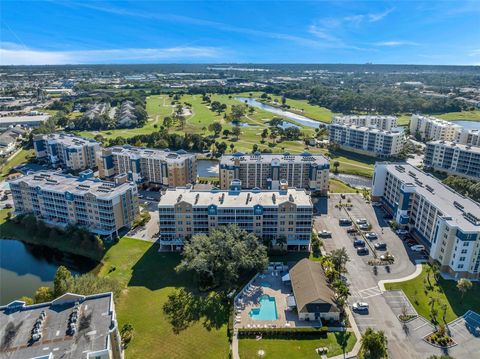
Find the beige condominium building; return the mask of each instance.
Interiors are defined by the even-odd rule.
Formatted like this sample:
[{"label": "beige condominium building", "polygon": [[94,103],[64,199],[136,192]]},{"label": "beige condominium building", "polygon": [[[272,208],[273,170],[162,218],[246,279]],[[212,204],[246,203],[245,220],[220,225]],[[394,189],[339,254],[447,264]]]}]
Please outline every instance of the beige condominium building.
[{"label": "beige condominium building", "polygon": [[70,224],[84,227],[92,233],[104,237],[117,237],[120,229],[127,229],[131,227],[135,216],[139,213],[138,195],[136,185],[127,181],[126,176],[116,178],[116,182],[107,182],[93,179],[93,173],[90,169],[81,173],[79,177],[70,176],[48,171],[40,172],[20,177],[9,182],[12,194],[16,214],[30,213],[49,224],[64,227]]},{"label": "beige condominium building", "polygon": [[161,249],[166,250],[180,250],[183,246],[183,240],[197,234],[208,234],[211,230],[223,225],[236,224],[239,228],[255,234],[260,238],[271,241],[274,246],[280,237],[285,238],[288,250],[301,251],[309,251],[312,225],[313,206],[309,195],[302,189],[289,189],[286,183],[281,183],[279,190],[242,190],[240,181],[233,181],[229,190],[194,190],[190,188],[183,188],[169,189],[161,197],[158,205],[159,215],[159,229]]},{"label": "beige condominium building", "polygon": [[32,138],[37,158],[42,159],[46,159],[51,165],[66,168],[72,170],[82,170],[96,167],[95,155],[101,148],[99,143],[93,140],[80,137],[68,134],[58,133],[44,135],[36,135]]},{"label": "beige condominium building", "polygon": [[473,179],[480,180],[480,147],[460,144],[453,142],[442,141],[432,141],[427,143],[424,159],[424,166],[429,169],[440,171]]},{"label": "beige condominium building", "polygon": [[337,124],[333,123],[329,125],[329,140],[331,144],[336,143],[343,149],[354,152],[364,154],[369,156],[385,158],[392,157],[399,154],[405,143],[405,135],[403,129],[399,127],[389,130],[383,130],[376,127],[365,127],[348,124]]},{"label": "beige condominium building", "polygon": [[479,280],[480,258],[480,204],[457,193],[432,176],[423,172],[417,168],[408,164],[377,162],[375,166],[372,193],[372,199],[383,203],[385,209],[391,213],[399,225],[409,230],[425,247],[429,253],[431,260],[438,261],[442,272],[455,278],[465,277]]},{"label": "beige condominium building", "polygon": [[361,127],[376,127],[376,128],[389,131],[397,127],[397,117],[393,116],[369,115],[364,115],[360,116],[356,115],[346,115],[344,116],[334,116],[332,122],[333,123],[338,124],[355,125]]},{"label": "beige condominium building", "polygon": [[322,155],[314,155],[307,153],[292,155],[287,153],[283,154],[264,154],[260,153],[248,154],[244,154],[239,152],[232,155],[223,155],[220,162],[220,185],[221,189],[228,189],[232,180],[240,180],[243,189],[248,189],[257,188],[274,190],[279,188],[281,181],[286,181],[289,187],[296,188],[303,188],[324,193],[328,192],[329,168],[329,160]]},{"label": "beige condominium building", "polygon": [[100,178],[111,178],[119,174],[127,174],[129,180],[138,183],[145,183],[171,187],[182,186],[196,182],[197,172],[196,155],[183,150],[175,151],[139,148],[130,146],[115,146],[117,147],[106,148],[97,154],[97,162]]}]

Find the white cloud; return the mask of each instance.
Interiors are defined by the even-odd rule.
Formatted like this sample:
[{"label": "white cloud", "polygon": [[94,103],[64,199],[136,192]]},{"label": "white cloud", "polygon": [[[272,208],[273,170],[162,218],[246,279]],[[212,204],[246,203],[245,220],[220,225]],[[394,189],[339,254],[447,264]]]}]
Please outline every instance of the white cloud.
[{"label": "white cloud", "polygon": [[480,54],[480,49],[473,49],[475,50],[471,50],[469,54],[469,56],[479,56]]},{"label": "white cloud", "polygon": [[409,41],[395,41],[391,40],[393,41],[389,41],[377,42],[373,44],[376,46],[392,47],[401,46],[418,46],[419,44],[415,42]]},{"label": "white cloud", "polygon": [[218,59],[224,54],[221,49],[210,47],[182,47],[160,48],[137,48],[115,49],[89,50],[65,51],[53,51],[33,49],[20,46],[16,44],[8,43],[2,43],[0,46],[0,65],[40,65],[49,64],[53,65],[66,64],[118,63],[134,61],[143,62],[172,61],[178,61],[187,60],[190,62],[198,62],[205,59]]},{"label": "white cloud", "polygon": [[368,21],[371,22],[376,22],[381,20],[395,10],[392,8],[380,13],[373,13],[367,14]]}]

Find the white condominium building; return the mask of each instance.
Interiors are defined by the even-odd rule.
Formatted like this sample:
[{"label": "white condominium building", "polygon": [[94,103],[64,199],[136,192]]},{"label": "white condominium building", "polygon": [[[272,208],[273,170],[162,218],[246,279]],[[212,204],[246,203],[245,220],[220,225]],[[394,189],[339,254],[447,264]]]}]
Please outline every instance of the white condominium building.
[{"label": "white condominium building", "polygon": [[439,262],[441,271],[457,278],[464,277],[479,279],[480,257],[480,205],[473,201],[458,194],[435,178],[408,164],[396,164],[376,162],[373,182],[372,199],[382,202],[387,210],[392,214],[399,225],[408,229],[427,249],[431,258]]},{"label": "white condominium building", "polygon": [[453,123],[440,119],[431,116],[413,115],[412,114],[410,122],[410,132],[412,136],[418,135],[422,141],[439,140],[454,141],[457,139],[458,135],[462,128],[462,127]]},{"label": "white condominium building", "polygon": [[132,183],[126,181],[126,176],[117,179],[115,183],[101,181],[93,178],[93,173],[90,169],[81,173],[79,178],[54,172],[40,172],[20,177],[9,182],[13,198],[15,213],[20,214],[30,213],[47,223],[63,227],[70,225],[77,225],[85,228],[94,234],[109,237],[118,237],[118,231],[123,228],[130,228],[139,210],[137,187]]},{"label": "white condominium building", "polygon": [[448,142],[441,140],[443,141],[432,141],[427,143],[424,159],[424,166],[427,168],[445,172],[452,174],[474,179],[480,179],[480,147],[460,144],[453,142]]},{"label": "white condominium building", "polygon": [[196,181],[197,173],[196,155],[182,150],[176,151],[140,148],[129,146],[119,146],[103,149],[97,155],[97,163],[99,170],[99,176],[102,178],[110,178],[116,175],[125,173],[131,181],[138,183],[144,182],[172,187],[181,186],[185,186]]},{"label": "white condominium building", "polygon": [[393,116],[367,115],[362,116],[352,115],[348,115],[344,116],[334,116],[331,123],[338,124],[354,125],[362,127],[375,127],[379,129],[387,130],[391,130],[397,127],[397,117]]},{"label": "white condominium building", "polygon": [[403,148],[405,141],[405,137],[403,129],[398,127],[389,131],[383,130],[373,127],[360,127],[355,125],[337,124],[329,124],[329,137],[330,143],[336,143],[343,149],[371,156],[386,158],[397,155]]},{"label": "white condominium building", "polygon": [[96,141],[68,134],[58,133],[45,135],[41,134],[33,137],[33,142],[36,153],[36,157],[40,159],[46,159],[54,166],[58,166],[73,170],[82,170],[96,167],[95,154],[101,149],[100,144]]},{"label": "white condominium building", "polygon": [[259,237],[271,241],[275,246],[277,238],[286,238],[288,250],[303,251],[309,250],[312,225],[313,206],[309,195],[302,189],[289,189],[286,183],[282,183],[279,190],[241,190],[241,181],[233,181],[229,190],[194,190],[190,188],[183,188],[169,189],[161,197],[158,205],[159,213],[159,226],[160,242],[162,249],[171,250],[180,250],[185,239],[197,234],[207,234],[213,229],[221,225],[236,224],[239,228],[253,233]]},{"label": "white condominium building", "polygon": [[220,162],[220,185],[221,189],[228,189],[232,181],[236,179],[241,181],[242,188],[249,189],[255,188],[266,189],[278,189],[280,185],[281,181],[286,181],[289,187],[300,188],[304,188],[325,193],[328,191],[329,170],[329,160],[322,155],[314,155],[307,153],[292,155],[287,153],[283,154],[264,154],[257,152],[253,154],[244,154],[239,152],[232,155],[223,155]]},{"label": "white condominium building", "polygon": [[476,129],[470,129],[462,128],[462,129],[458,135],[457,138],[456,142],[467,145],[474,146],[480,146],[480,131]]}]

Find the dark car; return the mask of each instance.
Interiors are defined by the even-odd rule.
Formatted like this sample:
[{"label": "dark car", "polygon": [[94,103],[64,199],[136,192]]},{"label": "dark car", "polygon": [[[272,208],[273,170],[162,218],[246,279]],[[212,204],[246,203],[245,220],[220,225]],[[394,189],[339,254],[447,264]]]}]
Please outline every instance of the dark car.
[{"label": "dark car", "polygon": [[357,254],[360,255],[367,255],[369,254],[369,250],[365,247],[362,247],[357,249]]},{"label": "dark car", "polygon": [[339,218],[339,225],[343,226],[344,225],[351,225],[352,223],[353,222],[349,219],[345,218],[341,218],[340,220]]},{"label": "dark car", "polygon": [[351,227],[347,229],[347,233],[356,233],[359,231],[355,228]]},{"label": "dark car", "polygon": [[380,250],[385,250],[387,247],[386,243],[380,242],[379,243],[375,243],[374,245],[375,249]]},{"label": "dark car", "polygon": [[388,214],[386,214],[382,217],[385,219],[393,219],[393,216],[392,215],[387,213]]},{"label": "dark car", "polygon": [[409,240],[407,243],[408,246],[411,247],[418,244],[417,242],[413,240]]},{"label": "dark car", "polygon": [[365,247],[365,241],[364,241],[360,239],[355,239],[353,243],[354,247]]}]

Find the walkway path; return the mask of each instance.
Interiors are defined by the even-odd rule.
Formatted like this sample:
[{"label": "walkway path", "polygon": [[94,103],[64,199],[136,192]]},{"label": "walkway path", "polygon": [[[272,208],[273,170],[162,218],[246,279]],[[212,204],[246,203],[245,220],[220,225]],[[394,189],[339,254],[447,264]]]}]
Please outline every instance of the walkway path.
[{"label": "walkway path", "polygon": [[395,283],[407,281],[415,278],[421,274],[422,270],[422,264],[416,264],[416,268],[415,272],[407,276],[402,278],[385,280],[380,280],[378,283],[379,288],[383,291],[382,292],[386,291],[385,286],[385,284],[390,283]]}]

